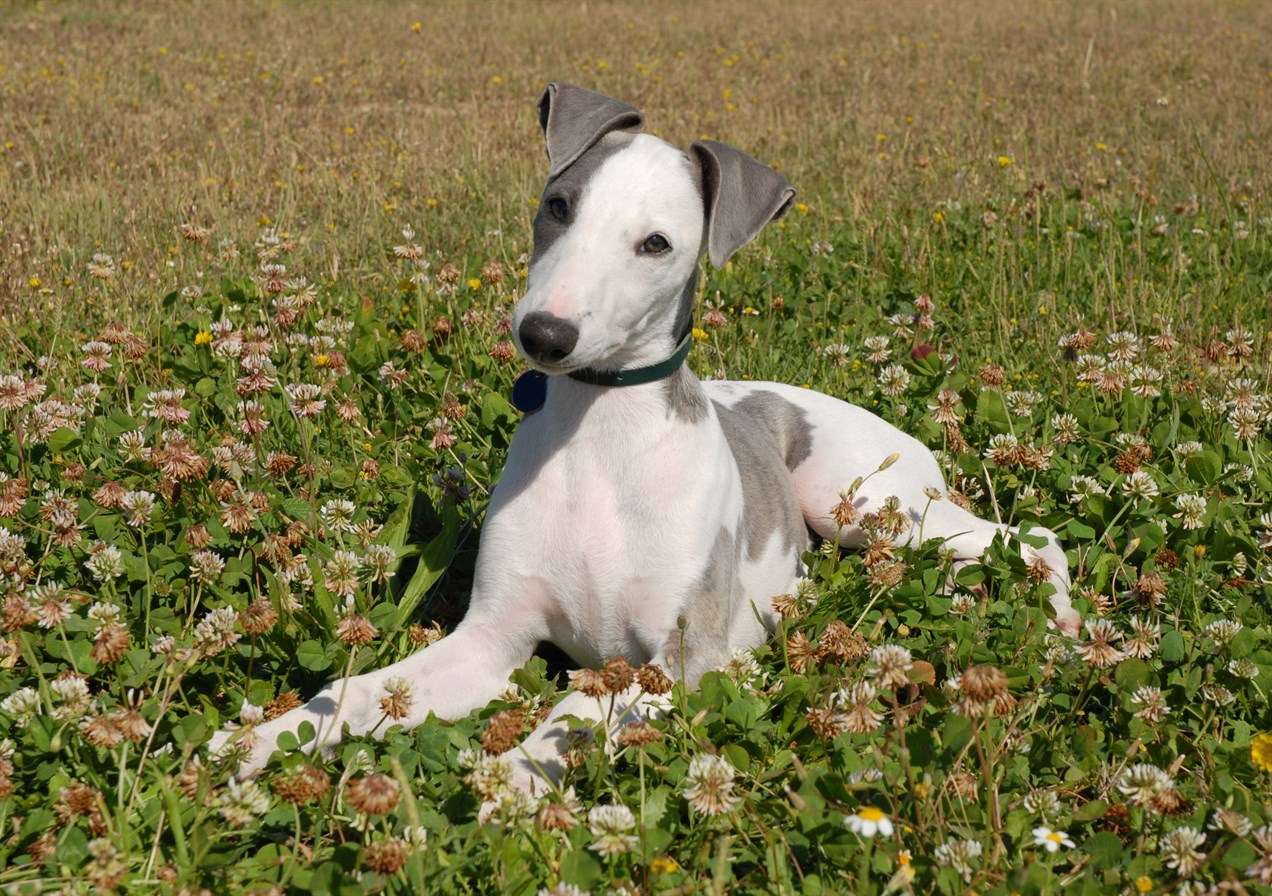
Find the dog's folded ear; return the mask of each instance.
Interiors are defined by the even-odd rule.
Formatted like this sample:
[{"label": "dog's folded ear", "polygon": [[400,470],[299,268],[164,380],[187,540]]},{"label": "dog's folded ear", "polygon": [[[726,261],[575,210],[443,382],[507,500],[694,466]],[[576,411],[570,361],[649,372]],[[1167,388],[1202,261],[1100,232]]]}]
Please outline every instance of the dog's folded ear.
[{"label": "dog's folded ear", "polygon": [[576,161],[581,155],[607,134],[616,131],[638,131],[643,127],[644,117],[637,109],[625,103],[574,85],[553,83],[548,85],[538,105],[539,120],[545,134],[547,150],[551,165],[549,179],[554,178]]},{"label": "dog's folded ear", "polygon": [[788,209],[796,193],[784,176],[739,150],[717,141],[703,140],[691,144],[691,156],[700,167],[704,196],[707,251],[712,264],[718,269],[722,267],[735,252],[754,238],[764,226],[782,216]]}]

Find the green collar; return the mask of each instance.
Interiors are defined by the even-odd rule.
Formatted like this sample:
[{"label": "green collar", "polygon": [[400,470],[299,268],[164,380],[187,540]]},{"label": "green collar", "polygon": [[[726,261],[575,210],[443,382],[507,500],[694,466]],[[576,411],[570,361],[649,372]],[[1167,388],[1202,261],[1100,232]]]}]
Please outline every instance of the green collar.
[{"label": "green collar", "polygon": [[593,385],[612,387],[637,385],[652,382],[670,376],[685,362],[692,345],[692,334],[687,334],[669,359],[653,365],[611,372],[598,371],[591,368],[584,368],[567,374],[573,379]]},{"label": "green collar", "polygon": [[[653,382],[671,376],[684,362],[692,345],[692,334],[688,334],[680,343],[671,357],[660,363],[648,366],[613,372],[602,372],[586,368],[566,374],[575,380],[594,385],[610,387],[637,385]],[[513,405],[524,414],[534,414],[545,404],[547,393],[547,375],[540,371],[532,369],[524,372],[514,382],[511,396]]]}]

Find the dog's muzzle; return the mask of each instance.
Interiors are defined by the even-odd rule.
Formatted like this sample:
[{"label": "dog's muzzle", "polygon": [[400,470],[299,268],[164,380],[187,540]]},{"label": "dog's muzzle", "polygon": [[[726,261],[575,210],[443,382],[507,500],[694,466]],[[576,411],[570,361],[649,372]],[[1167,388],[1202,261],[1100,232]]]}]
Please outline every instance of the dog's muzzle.
[{"label": "dog's muzzle", "polygon": [[560,364],[569,356],[576,346],[580,334],[577,326],[568,320],[540,311],[529,313],[522,321],[518,329],[518,335],[522,350],[529,359],[542,363]]}]

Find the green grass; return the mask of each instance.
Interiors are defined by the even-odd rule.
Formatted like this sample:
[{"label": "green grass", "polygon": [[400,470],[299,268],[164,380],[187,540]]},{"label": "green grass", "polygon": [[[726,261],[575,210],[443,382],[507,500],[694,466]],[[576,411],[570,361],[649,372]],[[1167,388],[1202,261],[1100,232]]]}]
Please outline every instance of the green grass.
[{"label": "green grass", "polygon": [[[570,892],[1012,893],[1207,892],[1221,884],[1258,889],[1272,878],[1269,574],[1272,510],[1268,329],[1272,286],[1268,7],[1248,4],[964,4],[589,6],[213,5],[0,4],[0,270],[0,374],[44,387],[0,412],[0,633],[0,887],[7,892]],[[206,757],[206,739],[248,703],[277,710],[334,678],[397,660],[462,617],[485,505],[516,423],[503,325],[520,290],[545,160],[533,106],[547,80],[572,80],[642,107],[654,132],[681,144],[710,135],[778,165],[799,190],[798,207],[704,284],[725,324],[703,329],[689,362],[699,374],[803,383],[869,407],[938,450],[955,493],[988,518],[1050,526],[1064,538],[1088,632],[1074,645],[1047,634],[1046,597],[1011,545],[997,546],[946,595],[938,545],[896,551],[900,567],[820,553],[808,557],[817,602],[801,601],[757,657],[681,693],[653,744],[580,752],[567,831],[510,797],[484,825],[471,755],[496,712],[537,709],[563,688],[540,659],[515,676],[516,691],[470,718],[348,743],[331,759],[284,755],[246,790]],[[373,544],[392,547],[391,579],[362,568],[353,608],[379,630],[365,647],[342,643],[337,551],[368,555]],[[689,764],[705,753],[729,762],[736,804],[714,816],[689,806]],[[617,802],[636,815],[632,849],[604,855],[587,813]],[[403,788],[387,814],[359,818],[348,785],[378,772]],[[277,384],[251,396],[236,391],[244,353],[221,320],[271,360]],[[887,683],[867,652],[891,644],[910,652],[904,684]],[[285,385],[319,384],[328,405],[314,418],[293,414]],[[893,828],[866,838],[844,821],[873,806]],[[931,332],[898,333],[924,294],[935,303]],[[270,426],[252,433],[239,403],[251,397]],[[1035,841],[1042,826],[1072,841],[1052,854]],[[871,362],[865,341],[887,335],[889,358]],[[932,417],[942,400],[958,414],[953,429]],[[1065,359],[1075,332],[1092,341]],[[349,529],[335,500],[355,506]]]}]

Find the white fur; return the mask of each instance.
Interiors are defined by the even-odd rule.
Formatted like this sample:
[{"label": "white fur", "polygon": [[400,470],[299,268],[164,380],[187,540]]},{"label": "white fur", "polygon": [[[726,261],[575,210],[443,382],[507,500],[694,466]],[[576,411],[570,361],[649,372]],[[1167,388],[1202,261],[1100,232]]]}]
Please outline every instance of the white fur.
[{"label": "white fur", "polygon": [[[312,722],[324,747],[338,742],[346,725],[355,735],[386,727],[378,704],[387,678],[404,677],[415,690],[407,727],[434,713],[443,718],[461,717],[497,697],[540,641],[553,641],[582,664],[597,665],[618,655],[680,671],[667,649],[701,597],[696,591],[720,531],[738,535],[746,514],[766,513],[765,507],[744,507],[741,471],[710,402],[698,417],[670,412],[666,382],[605,389],[553,375],[545,407],[521,421],[485,520],[469,613],[452,635],[387,668],[331,684],[306,705],[253,731],[254,745],[245,766],[251,771],[263,765],[281,733]],[[527,290],[516,309],[513,330],[535,310],[568,320],[580,328],[577,346],[550,374],[596,365],[627,368],[655,363],[670,355],[682,287],[694,275],[702,249],[704,209],[691,162],[680,150],[641,134],[599,167],[576,202],[570,229],[532,262]],[[961,559],[976,559],[1000,529],[945,501],[930,503],[923,489],[946,490],[936,463],[923,445],[864,410],[821,394],[770,383],[705,383],[704,396],[728,407],[759,391],[770,391],[801,409],[813,424],[812,454],[788,478],[809,527],[824,537],[836,537],[830,511],[855,477],[870,473],[891,453],[901,454],[894,466],[868,479],[857,495],[863,512],[895,494],[915,520],[927,512],[923,537],[945,537]],[[775,539],[753,558],[743,555],[730,594],[731,621],[721,654],[760,643],[774,620],[769,598],[792,587],[800,550]],[[535,767],[553,774],[567,715],[600,719],[604,710],[595,700],[572,693],[522,748],[535,762],[518,762],[518,784],[533,787]],[[1078,621],[1067,601],[1068,579],[1065,556],[1052,536],[1044,555],[1053,568],[1062,628],[1074,632]],[[664,255],[643,255],[635,250],[654,231],[666,235],[673,248]],[[618,720],[642,711],[634,692],[618,702]]]}]

